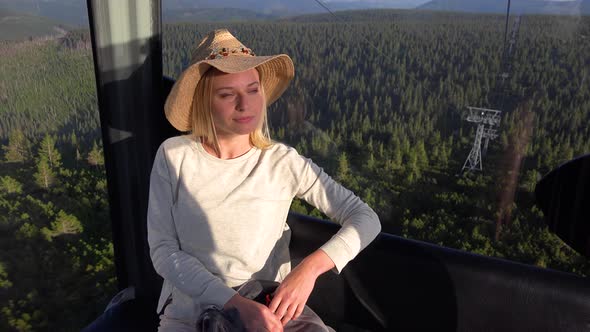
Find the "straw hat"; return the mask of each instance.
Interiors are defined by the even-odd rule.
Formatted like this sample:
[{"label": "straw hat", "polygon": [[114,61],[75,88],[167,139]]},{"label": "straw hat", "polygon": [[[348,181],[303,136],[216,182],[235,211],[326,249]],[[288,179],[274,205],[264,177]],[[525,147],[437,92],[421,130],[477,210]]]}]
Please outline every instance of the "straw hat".
[{"label": "straw hat", "polygon": [[286,89],[294,75],[294,65],[289,56],[284,54],[269,56],[256,56],[251,49],[247,48],[226,29],[211,31],[199,44],[193,53],[190,65],[180,76],[173,86],[165,104],[165,113],[168,120],[175,128],[181,131],[188,131],[192,128],[191,117],[193,97],[197,84],[206,71],[213,67],[225,73],[235,73],[257,68],[261,74],[261,83],[265,92],[267,106],[277,100]]}]

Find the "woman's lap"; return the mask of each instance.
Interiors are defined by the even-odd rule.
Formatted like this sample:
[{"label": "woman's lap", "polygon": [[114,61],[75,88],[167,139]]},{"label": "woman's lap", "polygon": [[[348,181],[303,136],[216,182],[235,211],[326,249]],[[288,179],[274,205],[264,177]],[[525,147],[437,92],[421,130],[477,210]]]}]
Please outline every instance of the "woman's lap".
[{"label": "woman's lap", "polygon": [[330,332],[334,331],[333,329],[324,324],[320,317],[312,310],[306,305],[305,308],[301,315],[296,320],[292,320],[285,326],[284,331],[287,332]]},{"label": "woman's lap", "polygon": [[[324,324],[320,317],[307,306],[306,306],[301,315],[295,320],[290,321],[284,328],[284,332],[332,332],[334,330]],[[197,327],[188,322],[182,320],[171,318],[164,314],[160,316],[160,325],[157,332],[197,332]]]}]

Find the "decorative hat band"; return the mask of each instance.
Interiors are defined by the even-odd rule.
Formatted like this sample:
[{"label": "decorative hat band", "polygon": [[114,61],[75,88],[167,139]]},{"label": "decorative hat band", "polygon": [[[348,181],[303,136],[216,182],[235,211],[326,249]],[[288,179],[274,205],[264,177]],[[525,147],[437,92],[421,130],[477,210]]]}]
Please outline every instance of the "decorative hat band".
[{"label": "decorative hat band", "polygon": [[251,56],[255,56],[255,54],[251,49],[247,48],[242,45],[240,45],[240,46],[232,48],[226,48],[226,47],[214,49],[205,59],[206,60],[220,59],[231,55],[239,55],[243,56],[246,55]]}]

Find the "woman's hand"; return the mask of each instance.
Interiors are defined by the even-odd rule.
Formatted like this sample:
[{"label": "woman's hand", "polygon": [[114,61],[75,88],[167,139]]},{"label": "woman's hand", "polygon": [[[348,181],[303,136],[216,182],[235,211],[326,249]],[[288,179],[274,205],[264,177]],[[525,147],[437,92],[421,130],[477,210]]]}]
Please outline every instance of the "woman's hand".
[{"label": "woman's hand", "polygon": [[255,332],[259,331],[280,332],[284,331],[280,319],[275,315],[265,306],[254,301],[245,298],[236,293],[225,305],[223,309],[236,308],[238,311],[241,319],[247,331]]},{"label": "woman's hand", "polygon": [[316,250],[315,252],[308,256],[296,267],[290,272],[275,291],[273,298],[269,306],[270,311],[275,314],[284,327],[291,319],[297,319],[301,314],[319,276],[334,267],[334,264],[324,251],[320,250]]}]

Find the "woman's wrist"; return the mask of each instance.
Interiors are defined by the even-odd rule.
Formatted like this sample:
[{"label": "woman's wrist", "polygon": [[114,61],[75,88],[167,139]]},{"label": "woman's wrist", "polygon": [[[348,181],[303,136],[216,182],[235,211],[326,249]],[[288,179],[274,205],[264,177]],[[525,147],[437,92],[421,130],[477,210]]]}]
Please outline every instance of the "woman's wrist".
[{"label": "woman's wrist", "polygon": [[323,250],[319,249],[314,252],[305,258],[301,263],[302,267],[306,268],[312,275],[316,278],[335,267],[334,263],[328,255],[323,251]]},{"label": "woman's wrist", "polygon": [[240,300],[243,298],[237,293],[233,296],[224,304],[223,309],[228,309],[230,308],[239,306]]}]

